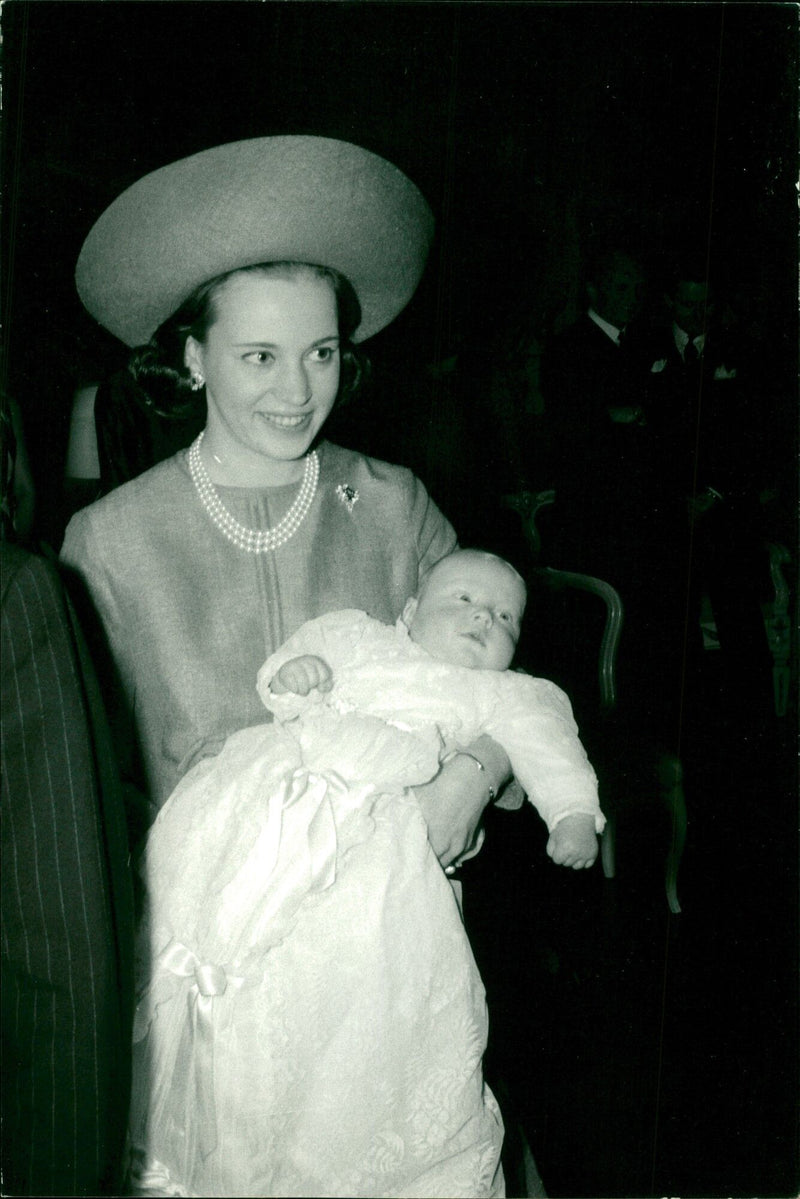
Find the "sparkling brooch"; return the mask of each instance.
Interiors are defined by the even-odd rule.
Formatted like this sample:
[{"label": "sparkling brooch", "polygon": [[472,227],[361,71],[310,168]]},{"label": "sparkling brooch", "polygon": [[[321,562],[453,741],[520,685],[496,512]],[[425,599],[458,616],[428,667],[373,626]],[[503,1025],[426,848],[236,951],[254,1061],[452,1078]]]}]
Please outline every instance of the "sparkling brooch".
[{"label": "sparkling brooch", "polygon": [[348,511],[352,512],[354,506],[360,497],[358,490],[347,484],[342,483],[337,486],[336,493],[343,504],[347,507]]}]

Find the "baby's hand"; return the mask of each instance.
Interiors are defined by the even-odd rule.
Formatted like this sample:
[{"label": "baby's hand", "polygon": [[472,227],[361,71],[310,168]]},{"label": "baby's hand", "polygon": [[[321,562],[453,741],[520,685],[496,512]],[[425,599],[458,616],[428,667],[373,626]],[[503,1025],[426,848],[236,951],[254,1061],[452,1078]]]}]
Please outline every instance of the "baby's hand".
[{"label": "baby's hand", "polygon": [[289,692],[305,697],[315,688],[322,692],[328,692],[333,685],[333,677],[329,666],[323,659],[313,655],[302,655],[285,662],[270,683],[270,690],[275,694],[283,694]]},{"label": "baby's hand", "polygon": [[547,845],[547,852],[554,863],[575,869],[590,868],[597,858],[598,846],[594,817],[588,814],[574,814],[561,820],[551,832]]}]

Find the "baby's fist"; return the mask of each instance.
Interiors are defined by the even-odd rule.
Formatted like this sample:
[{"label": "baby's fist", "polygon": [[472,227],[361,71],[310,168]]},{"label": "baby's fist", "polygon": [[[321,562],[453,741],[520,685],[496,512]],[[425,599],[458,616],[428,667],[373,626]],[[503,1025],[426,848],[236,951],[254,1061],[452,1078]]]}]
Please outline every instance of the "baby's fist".
[{"label": "baby's fist", "polygon": [[593,816],[586,814],[574,814],[561,820],[551,832],[547,845],[547,852],[554,863],[575,869],[582,869],[591,867],[596,859],[598,852],[598,842]]},{"label": "baby's fist", "polygon": [[321,658],[314,655],[301,655],[283,664],[270,684],[270,690],[275,694],[291,693],[305,697],[315,688],[322,692],[329,691],[333,684],[332,673],[327,663]]}]

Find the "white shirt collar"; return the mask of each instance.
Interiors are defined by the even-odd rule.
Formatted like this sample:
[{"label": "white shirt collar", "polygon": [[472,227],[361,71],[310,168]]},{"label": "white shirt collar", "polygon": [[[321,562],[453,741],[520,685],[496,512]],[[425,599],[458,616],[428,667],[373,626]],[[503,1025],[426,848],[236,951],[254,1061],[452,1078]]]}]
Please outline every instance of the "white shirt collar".
[{"label": "white shirt collar", "polygon": [[[683,359],[689,340],[689,334],[673,321],[673,335],[676,347]],[[705,334],[700,334],[693,339],[694,344],[697,349],[698,353],[702,355],[705,341]]]},{"label": "white shirt collar", "polygon": [[621,330],[600,316],[594,309],[590,307],[587,312],[589,319],[593,321],[615,344],[619,344],[619,337]]}]

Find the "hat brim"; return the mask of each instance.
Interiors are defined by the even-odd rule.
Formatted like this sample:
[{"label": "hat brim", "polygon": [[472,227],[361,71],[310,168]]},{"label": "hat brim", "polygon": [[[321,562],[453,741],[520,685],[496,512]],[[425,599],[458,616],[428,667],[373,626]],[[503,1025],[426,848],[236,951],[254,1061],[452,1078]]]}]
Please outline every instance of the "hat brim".
[{"label": "hat brim", "polygon": [[306,136],[281,136],[245,140],[219,146],[173,163],[141,178],[113,201],[90,230],[79,255],[75,276],[78,293],[85,307],[100,324],[129,346],[143,345],[196,288],[213,277],[258,262],[297,260],[333,268],[347,278],[360,300],[362,318],[353,340],[363,341],[390,323],[410,300],[421,277],[433,234],[434,221],[430,208],[418,188],[395,166],[361,147],[334,139]]}]

